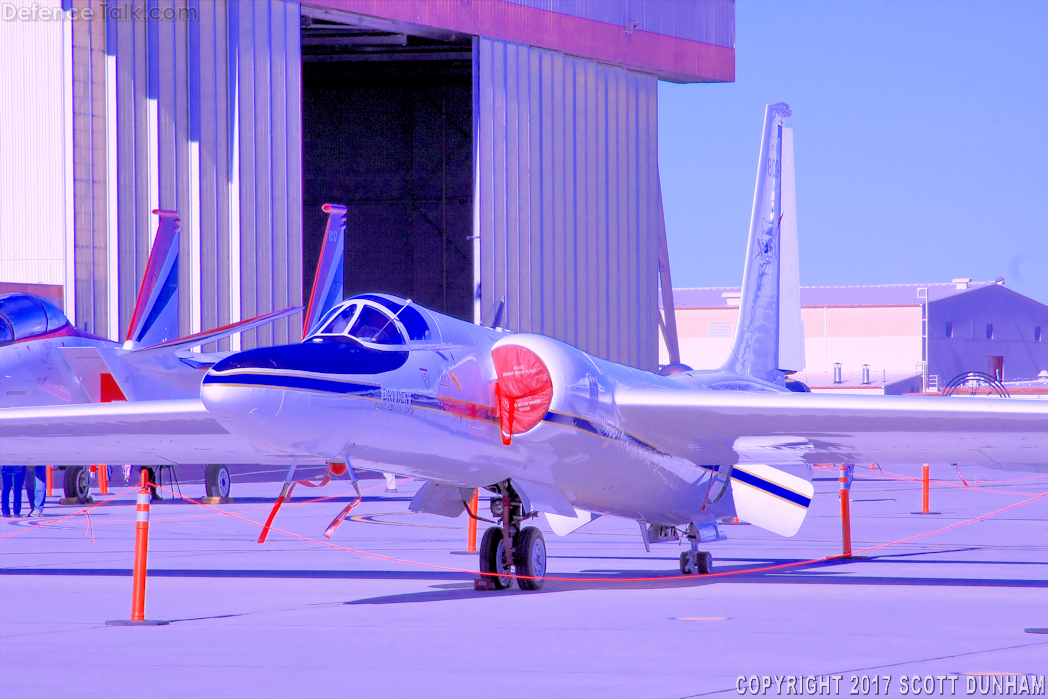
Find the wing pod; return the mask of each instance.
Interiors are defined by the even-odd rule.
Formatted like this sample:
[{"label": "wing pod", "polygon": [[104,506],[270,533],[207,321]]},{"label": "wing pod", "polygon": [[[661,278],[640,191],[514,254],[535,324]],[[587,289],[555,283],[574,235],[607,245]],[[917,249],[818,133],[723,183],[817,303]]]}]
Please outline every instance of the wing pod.
[{"label": "wing pod", "polygon": [[744,521],[785,537],[792,537],[800,529],[815,492],[812,484],[806,480],[769,465],[741,463],[733,466],[730,474],[731,490],[737,516]]}]

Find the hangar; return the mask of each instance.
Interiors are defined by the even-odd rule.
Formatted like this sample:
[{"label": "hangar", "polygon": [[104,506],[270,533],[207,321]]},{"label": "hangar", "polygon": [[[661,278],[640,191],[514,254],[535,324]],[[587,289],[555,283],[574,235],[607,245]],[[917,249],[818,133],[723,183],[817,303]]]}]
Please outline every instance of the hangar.
[{"label": "hangar", "polygon": [[[391,292],[461,318],[554,336],[601,357],[652,370],[658,365],[659,327],[676,346],[673,314],[661,322],[659,294],[673,307],[658,171],[657,81],[719,82],[734,81],[734,4],[731,0],[661,3],[626,1],[493,0],[473,3],[448,0],[144,0],[105,4],[96,0],[17,1],[17,21],[3,23],[4,93],[23,119],[4,119],[0,140],[3,203],[0,275],[5,282],[62,285],[65,310],[80,328],[114,338],[126,331],[155,227],[154,208],[180,212],[179,327],[186,334],[300,303],[309,291],[323,229],[321,203],[347,205],[345,289]],[[234,338],[232,348],[297,341],[302,330],[295,317]]]},{"label": "hangar", "polygon": [[[969,278],[958,278],[946,283],[801,287],[800,294],[805,340],[805,369],[794,377],[818,391],[896,394],[937,391],[970,372],[980,372],[1004,383],[1034,379],[1048,371],[1048,307],[1006,287],[1003,279],[978,283]],[[674,295],[682,361],[696,368],[716,368],[722,364],[729,351],[738,312],[740,288],[677,288]],[[664,363],[668,352],[661,347]]]}]

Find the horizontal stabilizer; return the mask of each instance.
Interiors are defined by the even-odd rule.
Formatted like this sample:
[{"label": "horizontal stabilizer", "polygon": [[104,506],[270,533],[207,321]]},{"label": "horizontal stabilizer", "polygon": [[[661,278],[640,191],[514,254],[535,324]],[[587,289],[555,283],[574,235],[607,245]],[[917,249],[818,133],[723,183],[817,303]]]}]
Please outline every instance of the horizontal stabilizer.
[{"label": "horizontal stabilizer", "polygon": [[548,512],[544,513],[548,523],[552,530],[559,536],[565,536],[575,531],[585,525],[596,519],[601,515],[575,508],[575,517],[570,517],[554,514]]},{"label": "horizontal stabilizer", "polygon": [[802,524],[814,493],[814,488],[810,482],[771,466],[747,463],[735,465],[731,472],[731,483],[736,513],[739,519],[780,535],[788,537],[795,535]]},{"label": "horizontal stabilizer", "polygon": [[131,361],[156,357],[180,350],[198,346],[227,336],[246,331],[265,324],[301,311],[302,307],[291,307],[227,325],[198,333],[174,340],[133,350],[123,357]]}]

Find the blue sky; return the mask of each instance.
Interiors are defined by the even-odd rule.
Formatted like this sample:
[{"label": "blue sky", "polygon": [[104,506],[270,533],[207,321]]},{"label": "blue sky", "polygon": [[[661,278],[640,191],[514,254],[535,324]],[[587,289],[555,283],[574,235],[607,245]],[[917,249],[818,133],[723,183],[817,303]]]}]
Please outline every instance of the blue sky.
[{"label": "blue sky", "polygon": [[786,123],[794,128],[802,285],[947,282],[958,276],[988,281],[1004,276],[1007,286],[1048,305],[1048,2],[761,2],[742,0],[737,5],[736,83],[728,84],[660,85],[660,166],[674,286],[728,286],[740,284],[765,104],[782,100],[791,105],[794,115]]}]

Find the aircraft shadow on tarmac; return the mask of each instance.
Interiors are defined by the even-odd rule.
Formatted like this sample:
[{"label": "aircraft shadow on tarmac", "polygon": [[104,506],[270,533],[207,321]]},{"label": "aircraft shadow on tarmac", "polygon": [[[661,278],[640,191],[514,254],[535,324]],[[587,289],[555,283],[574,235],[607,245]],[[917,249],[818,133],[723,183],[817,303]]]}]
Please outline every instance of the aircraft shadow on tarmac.
[{"label": "aircraft shadow on tarmac", "polygon": [[[983,587],[1025,587],[1048,588],[1047,580],[861,576],[821,569],[850,564],[857,561],[833,560],[771,571],[748,573],[742,572],[753,568],[755,562],[758,567],[802,562],[796,559],[764,559],[740,565],[718,565],[717,572],[723,573],[741,571],[737,574],[729,576],[679,578],[675,571],[611,570],[590,570],[579,573],[554,577],[571,577],[577,580],[547,580],[541,590],[525,592],[516,589],[481,593],[474,591],[472,583],[447,583],[433,585],[434,590],[375,597],[346,602],[346,605],[433,602],[480,598],[494,594],[540,594],[593,589],[656,589],[694,587],[720,583],[890,585]],[[907,561],[885,560],[892,563],[929,563],[933,561]],[[934,561],[936,563],[962,563],[973,565],[971,561]],[[995,564],[1000,562],[981,562],[974,565]],[[877,558],[869,558],[864,563],[877,562]]]},{"label": "aircraft shadow on tarmac", "polygon": [[[964,564],[968,566],[1003,565],[1048,565],[1041,562],[988,561],[902,560],[921,553],[885,555],[858,560],[831,560],[762,572],[744,572],[751,569],[786,564],[802,564],[801,559],[727,559],[738,562],[733,565],[718,564],[717,573],[740,572],[728,576],[680,578],[673,570],[608,570],[594,569],[553,577],[571,577],[575,580],[547,580],[541,590],[524,592],[514,588],[498,592],[478,592],[473,589],[473,574],[453,571],[418,570],[400,571],[378,570],[278,570],[153,569],[149,573],[150,577],[193,578],[322,579],[362,580],[416,580],[434,582],[429,590],[352,600],[340,603],[346,605],[377,605],[488,599],[494,596],[532,595],[596,589],[657,589],[699,587],[719,583],[926,586],[1023,588],[1048,588],[1048,579],[963,578],[856,575],[831,569],[843,565],[885,563],[895,565],[924,564]],[[124,568],[1,568],[0,575],[39,576],[130,576],[132,571]],[[935,552],[954,553],[970,549]],[[611,561],[617,557],[599,557]]]}]

